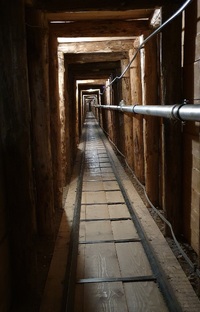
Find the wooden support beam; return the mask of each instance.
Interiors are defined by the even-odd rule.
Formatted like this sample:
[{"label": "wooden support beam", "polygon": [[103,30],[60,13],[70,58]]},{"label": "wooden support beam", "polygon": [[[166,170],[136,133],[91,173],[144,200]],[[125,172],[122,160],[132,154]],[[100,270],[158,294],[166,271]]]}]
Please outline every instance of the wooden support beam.
[{"label": "wooden support beam", "polygon": [[[133,129],[132,116],[127,115],[129,114],[124,114],[124,136],[125,140],[124,145],[125,143],[125,157],[128,164],[132,169],[133,165]],[[122,83],[121,81],[122,89],[122,100],[124,100],[126,105],[131,105],[131,99],[130,80],[130,71],[128,70],[122,78]],[[121,61],[121,71],[122,73],[129,63],[129,59],[126,59]]]},{"label": "wooden support beam", "polygon": [[73,77],[74,80],[79,80],[98,79],[108,79],[112,72],[114,77],[115,75],[115,70],[119,63],[118,61],[104,62],[93,62],[81,64],[67,64],[67,56],[65,56],[66,60],[66,65],[68,65],[68,69],[70,72],[70,77],[74,76]]},{"label": "wooden support beam", "polygon": [[[198,255],[198,266],[200,269],[200,194],[199,190],[200,172],[200,139],[199,135],[200,131],[200,122],[187,122],[183,128],[183,192],[182,190],[183,198],[184,230],[184,234],[186,238]],[[184,67],[183,88],[184,98],[195,104],[199,102],[200,96],[199,79],[200,57],[200,24],[199,20],[200,14],[200,1],[193,1],[187,9],[185,13],[185,31],[184,42],[188,44],[184,44]],[[198,292],[200,293],[200,280]]]},{"label": "wooden support beam", "polygon": [[[163,206],[167,218],[171,223],[176,234],[180,234],[182,214],[181,209],[181,179],[182,175],[181,166],[182,153],[181,146],[181,122],[175,121],[168,119],[163,119],[162,132],[162,161],[163,197]],[[176,103],[181,103],[181,41],[182,19],[181,14],[162,31],[161,64],[162,64],[161,73],[161,100],[163,105],[170,105]],[[177,5],[170,5],[170,4],[163,7],[162,12],[164,21],[177,9]],[[169,228],[166,226],[166,233],[170,234]]]},{"label": "wooden support beam", "polygon": [[53,177],[54,185],[54,191],[55,209],[60,209],[62,206],[62,189],[63,185],[62,178],[62,171],[61,148],[61,123],[60,119],[59,96],[58,73],[58,51],[57,40],[55,36],[54,37],[50,31],[49,36],[49,93],[50,115],[51,148],[52,158]]},{"label": "wooden support beam", "polygon": [[38,25],[38,27],[27,27],[27,43],[28,57],[29,79],[31,94],[32,130],[33,142],[33,161],[36,185],[37,207],[37,221],[38,231],[40,235],[54,235],[54,199],[53,184],[52,159],[50,137],[50,119],[49,96],[48,58],[48,36],[44,14],[40,13],[39,11],[27,10],[27,19],[34,25]]},{"label": "wooden support beam", "polygon": [[71,110],[72,108],[69,102],[69,79],[68,66],[65,61],[65,57],[64,59],[64,66],[65,70],[64,75],[64,101],[65,117],[64,115],[65,121],[64,129],[65,137],[65,150],[64,150],[66,162],[65,175],[65,181],[68,183],[70,180],[71,175],[72,171],[72,159],[71,155],[72,151],[71,145],[72,147],[71,127]]},{"label": "wooden support beam", "polygon": [[[38,8],[56,12],[57,11],[68,11],[66,10],[74,11],[79,10],[77,11],[94,10],[121,10],[140,9],[156,8],[155,7],[166,5],[164,4],[168,3],[172,3],[175,1],[171,0],[142,0],[138,1],[126,0],[127,1],[115,0],[114,4],[112,0],[98,0],[94,1],[90,0],[87,0],[83,2],[82,0],[75,0],[71,2],[64,0],[36,0],[35,2],[34,0],[34,5]],[[183,3],[183,0],[179,0],[176,2]]]},{"label": "wooden support beam", "polygon": [[[31,300],[34,296],[36,289],[36,278],[37,274],[36,265],[36,250],[35,246],[36,228],[33,177],[30,125],[30,104],[28,82],[26,41],[24,7],[24,2],[22,0],[15,2],[9,0],[0,2],[0,19],[1,23],[0,32],[0,117],[0,138],[2,150],[5,193],[5,200],[6,210],[8,214],[8,225],[7,232],[9,236],[9,246],[10,250],[6,251],[10,254],[11,261],[12,281],[12,300],[12,304],[18,303],[17,311],[22,302],[28,301],[30,306],[34,303]],[[1,304],[5,298],[1,297]],[[7,267],[9,270],[9,262],[7,262]],[[13,311],[17,307],[14,304]],[[4,271],[5,274],[9,272]]]},{"label": "wooden support beam", "polygon": [[69,38],[78,37],[116,37],[123,36],[125,37],[130,36],[132,37],[141,35],[144,31],[149,29],[149,23],[146,21],[79,21],[75,22],[67,23],[62,23],[50,24],[50,29],[52,33],[57,37],[71,37]]},{"label": "wooden support beam", "polygon": [[[133,165],[134,173],[141,183],[144,183],[144,157],[143,134],[143,119],[142,115],[134,115],[133,118]],[[131,94],[131,103],[134,104],[142,104],[142,92],[141,75],[140,54],[138,54],[134,61],[132,63],[130,67],[130,72]],[[131,60],[135,51],[130,51],[130,58]]]},{"label": "wooden support beam", "polygon": [[78,63],[82,64],[85,63],[106,62],[104,61],[108,62],[121,61],[119,60],[127,58],[127,53],[125,52],[121,53],[95,53],[73,54],[72,56],[71,52],[69,55],[67,52],[66,56],[66,60],[68,64]]},{"label": "wooden support beam", "polygon": [[[160,131],[159,126],[160,122],[158,118],[150,116],[146,116],[144,119],[144,148],[145,170],[145,184],[146,192],[149,198],[154,205],[158,207],[159,201],[159,151]],[[143,105],[152,105],[158,103],[158,87],[157,64],[157,38],[155,37],[145,45],[145,53],[144,76],[144,98]],[[149,35],[146,33],[145,37]]]},{"label": "wooden support beam", "polygon": [[94,10],[78,12],[71,12],[73,11],[67,12],[47,13],[47,17],[49,21],[67,21],[88,20],[113,20],[144,19],[148,19],[153,13],[153,9],[137,9],[139,10],[135,10],[113,11],[114,10],[106,11],[99,11],[101,10],[96,11]]},{"label": "wooden support beam", "polygon": [[92,54],[90,53],[97,54],[102,54],[108,55],[112,53],[114,57],[115,55],[120,54],[122,55],[127,53],[128,50],[132,47],[133,47],[135,38],[133,37],[129,39],[129,38],[124,39],[120,38],[116,38],[115,40],[111,37],[107,37],[107,39],[103,38],[102,40],[97,39],[90,38],[90,42],[88,38],[87,40],[89,41],[81,41],[81,39],[77,42],[71,42],[59,43],[59,50],[63,51],[63,52],[68,54],[68,57],[72,56],[73,53],[74,57],[78,57],[78,55],[83,56],[87,53]]}]

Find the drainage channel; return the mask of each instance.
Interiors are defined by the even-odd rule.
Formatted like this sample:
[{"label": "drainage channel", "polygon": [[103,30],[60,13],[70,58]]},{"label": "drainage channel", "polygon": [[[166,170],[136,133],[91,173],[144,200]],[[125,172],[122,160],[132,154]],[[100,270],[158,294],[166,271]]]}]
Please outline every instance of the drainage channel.
[{"label": "drainage channel", "polygon": [[112,157],[111,147],[92,115],[88,113],[85,124],[84,134],[85,150],[83,154],[78,186],[76,195],[75,210],[70,247],[70,255],[68,261],[66,280],[66,299],[64,311],[84,312],[113,311],[119,312],[146,311],[178,312],[182,310],[173,293],[165,275],[154,253],[142,227],[135,213],[122,182]]}]

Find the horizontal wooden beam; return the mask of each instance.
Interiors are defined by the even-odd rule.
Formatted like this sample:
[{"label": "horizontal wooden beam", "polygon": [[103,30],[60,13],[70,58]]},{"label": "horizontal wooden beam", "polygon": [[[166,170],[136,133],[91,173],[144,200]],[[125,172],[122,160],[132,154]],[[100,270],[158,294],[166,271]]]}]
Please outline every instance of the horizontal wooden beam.
[{"label": "horizontal wooden beam", "polygon": [[120,66],[120,62],[114,61],[116,62],[98,62],[82,64],[66,64],[66,60],[67,58],[65,57],[65,65],[66,71],[67,69],[69,73],[71,78],[73,77],[75,80],[82,79],[108,79],[111,74],[115,74],[116,70]]},{"label": "horizontal wooden beam", "polygon": [[117,40],[111,40],[97,41],[98,39],[90,42],[84,41],[79,40],[78,42],[74,42],[60,43],[58,47],[58,51],[60,51],[64,53],[71,54],[97,53],[101,53],[105,54],[112,53],[120,53],[134,48],[134,42],[135,42],[134,38],[130,40],[122,40],[121,38]]},{"label": "horizontal wooden beam", "polygon": [[50,24],[50,29],[51,33],[57,37],[102,37],[113,36],[117,37],[122,36],[120,37],[126,36],[124,37],[131,36],[138,36],[144,33],[148,28],[149,30],[149,25],[147,21],[143,21],[137,20],[139,21],[90,21],[92,22],[85,21],[66,23]]},{"label": "horizontal wooden beam", "polygon": [[75,54],[66,54],[65,61],[69,64],[78,63],[82,63],[101,62],[119,61],[122,59],[128,58],[128,52],[120,52],[118,53],[93,53]]},{"label": "horizontal wooden beam", "polygon": [[[69,68],[75,71],[78,70],[83,69],[87,71],[96,71],[96,69],[104,70],[105,69],[114,69],[119,66],[120,63],[117,61],[112,61],[108,62],[107,60],[103,62],[93,62],[91,58],[91,66],[88,66],[88,64],[71,64],[70,63]],[[65,59],[66,61],[66,56]]]},{"label": "horizontal wooden beam", "polygon": [[154,11],[153,9],[141,9],[139,10],[135,10],[113,11],[93,11],[71,12],[65,12],[47,13],[47,19],[50,21],[65,21],[96,20],[117,20],[138,19],[146,19],[151,17]]},{"label": "horizontal wooden beam", "polygon": [[[142,0],[138,1],[128,0],[114,0],[116,1],[110,0],[76,0],[72,1],[60,0],[35,0],[33,5],[37,8],[46,10],[50,12],[69,11],[73,12],[74,11],[99,10],[97,11],[112,10],[117,10],[140,9],[145,9],[154,8],[158,6],[162,6],[170,3],[174,3],[174,0]],[[176,4],[180,2],[180,4],[184,2],[183,0],[176,0]]]}]

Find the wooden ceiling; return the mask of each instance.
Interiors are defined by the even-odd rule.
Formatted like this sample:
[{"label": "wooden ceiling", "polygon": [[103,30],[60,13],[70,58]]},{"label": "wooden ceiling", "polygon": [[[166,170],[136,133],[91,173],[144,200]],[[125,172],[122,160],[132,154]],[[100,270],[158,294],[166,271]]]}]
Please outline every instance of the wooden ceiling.
[{"label": "wooden ceiling", "polygon": [[138,10],[134,10],[116,11],[92,11],[66,12],[48,13],[47,16],[50,21],[75,21],[96,20],[144,20],[148,19],[152,15],[153,9],[142,9]]},{"label": "wooden ceiling", "polygon": [[164,5],[171,3],[169,2],[180,4],[184,2],[184,0],[25,0],[27,5],[35,7],[39,9],[45,10],[49,12],[70,12],[93,11],[118,11],[152,9],[159,6],[160,7]]},{"label": "wooden ceiling", "polygon": [[[97,33],[97,36],[108,36],[108,28],[110,32],[110,36],[114,36],[117,34],[122,37],[127,36],[138,36],[145,32],[144,31],[149,29],[149,24],[156,8],[160,8],[164,5],[168,5],[175,2],[181,4],[185,0],[25,0],[27,6],[45,11],[48,21],[55,24],[51,27],[55,35],[63,37],[65,32],[67,37],[88,36],[91,32],[91,28],[96,28],[93,33]],[[67,26],[62,24],[65,23],[69,24]],[[83,29],[84,27],[84,33],[82,36]],[[93,23],[91,27],[91,22]]]}]

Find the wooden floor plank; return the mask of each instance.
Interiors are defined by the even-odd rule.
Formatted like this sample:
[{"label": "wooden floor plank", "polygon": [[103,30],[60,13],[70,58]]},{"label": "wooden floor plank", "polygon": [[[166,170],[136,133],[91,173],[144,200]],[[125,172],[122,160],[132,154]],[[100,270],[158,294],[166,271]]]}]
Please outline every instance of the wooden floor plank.
[{"label": "wooden floor plank", "polygon": [[84,285],[84,312],[128,312],[125,298],[124,291],[122,283],[101,283],[97,284],[90,284]]},{"label": "wooden floor plank", "polygon": [[84,312],[84,285],[82,284],[77,284],[76,286],[75,293],[74,308],[74,312]]},{"label": "wooden floor plank", "polygon": [[127,301],[128,309],[128,311],[133,312],[169,312],[167,307],[159,290],[156,283],[154,282],[139,282],[135,283],[124,283],[124,287]]},{"label": "wooden floor plank", "polygon": [[124,204],[116,204],[114,205],[110,205],[108,206],[109,212],[111,218],[120,218],[124,217],[122,218],[130,217],[130,214],[128,210],[126,205]]},{"label": "wooden floor plank", "polygon": [[108,191],[111,190],[119,190],[119,186],[117,182],[118,181],[105,181],[104,180],[103,185],[104,190]]},{"label": "wooden floor plank", "polygon": [[102,174],[100,173],[96,174],[98,173],[94,174],[96,173],[92,174],[87,172],[84,172],[83,179],[83,181],[92,181],[90,180],[94,181],[98,181],[100,180],[101,182],[102,178]]},{"label": "wooden floor plank", "polygon": [[120,202],[121,203],[125,202],[122,194],[121,191],[106,191],[106,196],[108,204],[109,203],[116,203]]},{"label": "wooden floor plank", "polygon": [[109,162],[109,160],[108,156],[102,157],[103,156],[99,157],[99,162],[101,163],[105,163]]},{"label": "wooden floor plank", "polygon": [[[84,276],[81,278],[85,278],[106,277],[104,278],[111,277],[119,277],[120,275],[120,271],[116,253],[115,244],[113,243],[101,243],[97,244],[89,244],[85,246],[85,263]],[[80,254],[80,258],[84,256]]]},{"label": "wooden floor plank", "polygon": [[76,278],[77,280],[82,278],[84,276],[85,262],[85,244],[79,244],[78,249],[77,266],[76,274]]},{"label": "wooden floor plank", "polygon": [[101,168],[111,168],[111,165],[109,161],[107,162],[102,162],[99,164]]},{"label": "wooden floor plank", "polygon": [[85,173],[92,175],[99,174],[101,173],[101,171],[100,167],[96,167],[98,168],[85,168]]},{"label": "wooden floor plank", "polygon": [[127,277],[135,276],[139,276],[152,275],[152,271],[142,245],[140,242],[132,242],[130,243],[125,243],[121,244],[117,243],[116,246],[117,253],[121,272],[122,276]]},{"label": "wooden floor plank", "polygon": [[139,237],[132,221],[133,220],[128,220],[124,221],[115,221],[111,222],[112,229],[113,231],[114,239],[126,239],[135,238],[139,238]]},{"label": "wooden floor plank", "polygon": [[101,167],[101,172],[104,173],[104,172],[106,173],[110,172],[108,173],[113,173],[113,170],[111,166],[109,167]]},{"label": "wooden floor plank", "polygon": [[104,190],[103,182],[101,181],[91,182],[93,181],[89,181],[87,182],[83,182],[83,191],[93,191]]},{"label": "wooden floor plank", "polygon": [[[113,235],[110,221],[91,221],[89,222],[81,222],[81,234],[85,229],[85,240],[88,241],[96,241],[109,240],[113,240]],[[82,237],[83,237],[84,236],[80,237],[80,241],[83,241]]]},{"label": "wooden floor plank", "polygon": [[109,216],[108,205],[104,204],[106,205],[88,205],[84,206],[86,207],[85,219],[104,219],[109,218]]},{"label": "wooden floor plank", "polygon": [[103,179],[104,181],[109,180],[116,180],[116,178],[114,174],[115,173],[105,172],[103,174]]},{"label": "wooden floor plank", "polygon": [[107,201],[106,196],[104,191],[100,191],[98,192],[83,192],[82,195],[82,204],[94,204],[107,203]]},{"label": "wooden floor plank", "polygon": [[86,240],[86,235],[85,222],[80,222],[79,227],[79,241],[81,242]]}]

